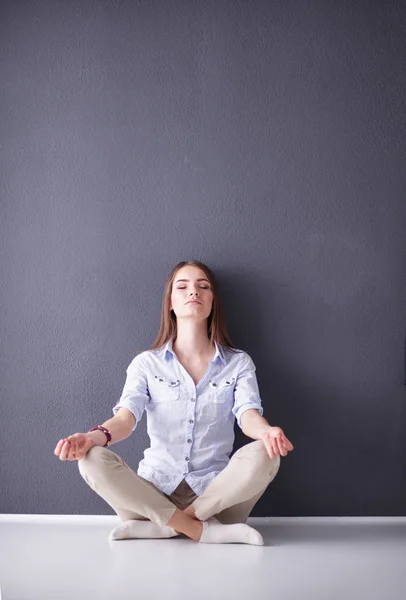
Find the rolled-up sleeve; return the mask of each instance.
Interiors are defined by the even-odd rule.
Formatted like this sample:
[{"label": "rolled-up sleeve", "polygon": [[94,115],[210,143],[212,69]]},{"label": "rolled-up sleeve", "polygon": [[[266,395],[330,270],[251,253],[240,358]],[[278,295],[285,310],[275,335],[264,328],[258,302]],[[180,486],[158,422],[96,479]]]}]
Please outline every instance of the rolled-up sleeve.
[{"label": "rolled-up sleeve", "polygon": [[127,375],[124,387],[120,399],[112,409],[114,416],[122,406],[129,409],[133,414],[136,420],[131,432],[135,430],[142,417],[146,405],[150,398],[148,388],[146,372],[139,357],[135,357],[126,370]]},{"label": "rolled-up sleeve", "polygon": [[255,372],[256,368],[254,363],[251,358],[247,353],[245,353],[241,360],[242,362],[239,373],[237,377],[234,392],[234,402],[232,411],[237,421],[239,427],[242,429],[241,416],[246,410],[253,409],[257,409],[260,415],[263,416],[263,409],[259,392],[258,384]]}]

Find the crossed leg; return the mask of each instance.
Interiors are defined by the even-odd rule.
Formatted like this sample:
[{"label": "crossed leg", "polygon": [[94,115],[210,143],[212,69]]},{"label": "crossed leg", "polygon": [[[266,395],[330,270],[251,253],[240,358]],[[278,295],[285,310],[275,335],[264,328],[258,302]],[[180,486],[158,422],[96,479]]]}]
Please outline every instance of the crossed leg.
[{"label": "crossed leg", "polygon": [[[195,499],[184,511],[175,511],[167,523],[171,527],[190,535],[185,531],[181,531],[185,526],[190,528],[191,524],[184,519],[185,515],[197,521],[205,521],[213,516],[223,524],[245,523],[254,506],[278,472],[280,465],[280,455],[271,460],[264,445],[261,440],[257,440],[242,447],[234,453],[228,464],[212,481],[202,494]],[[196,531],[201,532],[201,524]]]},{"label": "crossed leg", "polygon": [[214,515],[222,524],[244,523],[253,507],[277,473],[280,463],[280,457],[271,460],[262,442],[257,440],[240,448],[232,457],[225,469],[214,478],[202,495],[196,498],[185,510],[181,510],[164,494],[151,483],[137,475],[119,456],[110,450],[96,446],[91,449],[86,456],[78,462],[79,470],[82,476],[92,489],[102,497],[114,510],[122,521],[133,520],[150,520],[160,525],[165,525],[198,541],[202,534],[202,522]]}]

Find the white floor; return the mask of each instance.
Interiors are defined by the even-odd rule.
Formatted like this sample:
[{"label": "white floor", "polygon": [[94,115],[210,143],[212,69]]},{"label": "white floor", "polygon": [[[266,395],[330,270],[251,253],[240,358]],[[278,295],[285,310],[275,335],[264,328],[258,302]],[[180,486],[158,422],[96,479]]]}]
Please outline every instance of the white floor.
[{"label": "white floor", "polygon": [[200,544],[183,536],[170,539],[108,541],[109,531],[121,521],[114,516],[0,515],[0,600],[77,600],[171,599],[182,600],[238,599],[253,600],[406,600],[406,518],[249,518],[247,523],[262,532],[265,542],[263,547],[240,544]]}]

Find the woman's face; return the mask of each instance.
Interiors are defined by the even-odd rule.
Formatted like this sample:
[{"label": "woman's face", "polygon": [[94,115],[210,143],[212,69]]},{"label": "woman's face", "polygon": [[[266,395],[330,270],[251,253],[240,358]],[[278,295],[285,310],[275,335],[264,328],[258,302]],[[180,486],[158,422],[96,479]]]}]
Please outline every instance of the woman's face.
[{"label": "woman's face", "polygon": [[[193,318],[200,320],[207,319],[211,313],[213,301],[213,293],[209,282],[204,272],[198,267],[191,265],[186,265],[177,271],[173,281],[172,287],[170,308],[174,310],[177,319],[184,317]],[[191,300],[197,300],[197,303],[190,303]]]}]

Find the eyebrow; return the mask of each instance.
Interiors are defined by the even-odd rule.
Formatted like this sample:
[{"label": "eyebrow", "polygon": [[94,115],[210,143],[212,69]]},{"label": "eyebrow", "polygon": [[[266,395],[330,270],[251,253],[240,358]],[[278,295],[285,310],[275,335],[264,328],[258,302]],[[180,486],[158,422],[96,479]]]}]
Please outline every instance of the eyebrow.
[{"label": "eyebrow", "polygon": [[[186,279],[179,279],[174,283],[183,282],[187,282],[191,280]],[[197,279],[197,281],[207,281],[209,284],[209,281],[205,278],[199,278],[201,279]]]}]

